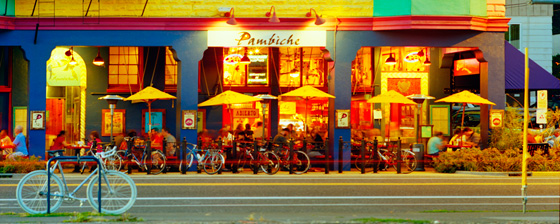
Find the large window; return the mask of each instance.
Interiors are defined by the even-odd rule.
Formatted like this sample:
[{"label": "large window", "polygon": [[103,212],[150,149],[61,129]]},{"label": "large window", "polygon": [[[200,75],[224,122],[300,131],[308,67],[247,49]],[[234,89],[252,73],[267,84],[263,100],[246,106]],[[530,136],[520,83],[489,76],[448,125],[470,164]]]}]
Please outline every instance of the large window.
[{"label": "large window", "polygon": [[323,53],[321,48],[305,47],[303,48],[280,48],[280,68],[279,83],[280,87],[299,87],[303,85],[311,85],[317,87],[324,87],[324,64]]},{"label": "large window", "polygon": [[166,47],[165,74],[165,89],[168,90],[176,90],[177,82],[177,75],[178,71],[177,66],[177,62],[174,57],[172,52],[169,47]]},{"label": "large window", "polygon": [[[232,48],[224,48],[223,70],[223,80],[224,86],[234,86],[238,87],[251,86],[268,86],[268,48],[250,47],[234,47]],[[250,61],[249,63],[243,63],[242,60],[246,54]]]},{"label": "large window", "polygon": [[128,89],[139,90],[139,79],[141,72],[142,48],[136,47],[109,47],[109,75],[108,79],[109,89]]},{"label": "large window", "polygon": [[505,39],[518,49],[520,48],[520,24],[509,24],[509,28],[507,32],[505,32]]}]

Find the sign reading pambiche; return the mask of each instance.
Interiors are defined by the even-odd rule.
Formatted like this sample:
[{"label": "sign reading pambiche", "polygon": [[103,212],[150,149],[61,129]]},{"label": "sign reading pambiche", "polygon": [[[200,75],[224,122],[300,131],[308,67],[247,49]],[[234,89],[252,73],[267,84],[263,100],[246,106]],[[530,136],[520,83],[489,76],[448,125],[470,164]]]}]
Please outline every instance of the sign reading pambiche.
[{"label": "sign reading pambiche", "polygon": [[208,47],[221,47],[226,46],[230,47],[234,46],[247,47],[303,47],[326,46],[326,31],[292,31],[288,30],[284,31],[261,30],[259,31],[208,31]]}]

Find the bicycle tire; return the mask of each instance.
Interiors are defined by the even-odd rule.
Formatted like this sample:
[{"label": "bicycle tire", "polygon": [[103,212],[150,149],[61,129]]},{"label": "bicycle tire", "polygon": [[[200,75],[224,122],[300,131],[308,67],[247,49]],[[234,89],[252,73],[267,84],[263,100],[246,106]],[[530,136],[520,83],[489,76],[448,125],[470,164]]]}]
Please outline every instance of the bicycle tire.
[{"label": "bicycle tire", "polygon": [[107,170],[111,170],[118,171],[121,169],[122,165],[122,159],[119,155],[115,154],[115,155],[105,158],[103,162],[105,163],[105,167]]},{"label": "bicycle tire", "polygon": [[[192,165],[193,163],[194,157],[193,153],[188,153],[186,157],[186,161],[188,161],[188,163],[186,163],[186,171],[188,171]],[[180,172],[184,171],[182,169],[182,163],[185,161],[181,160],[179,166],[179,170]]]},{"label": "bicycle tire", "polygon": [[260,169],[266,173],[267,174],[271,175],[275,174],[279,171],[280,167],[280,158],[273,152],[268,151],[263,153],[262,154],[264,161],[259,161],[263,163],[264,164],[259,164]]},{"label": "bicycle tire", "polygon": [[148,164],[147,160],[148,156],[144,156],[143,165],[145,171],[148,167],[146,166],[151,165],[151,175],[152,174],[156,175],[162,172],[166,167],[166,158],[164,154],[160,151],[158,150],[154,150],[156,151],[152,151],[150,156],[151,158],[151,164]]},{"label": "bicycle tire", "polygon": [[[365,164],[364,166],[366,174],[368,172],[372,172],[374,167],[374,162],[372,158],[366,158],[365,160]],[[362,161],[361,157],[357,157],[354,162],[354,165],[357,170],[361,172],[361,165]],[[381,165],[379,165],[380,170],[382,169]]]},{"label": "bicycle tire", "polygon": [[[115,214],[122,214],[132,207],[135,202],[137,195],[137,189],[135,184],[131,177],[121,172],[107,170],[102,173],[101,194],[101,211],[97,211],[100,213]],[[98,210],[98,199],[99,181],[97,177],[93,177],[89,182],[87,190],[87,199],[91,206],[96,210]],[[110,192],[108,186],[112,188],[113,192]]]},{"label": "bicycle tire", "polygon": [[307,172],[311,166],[311,161],[308,155],[305,153],[301,151],[294,151],[294,159],[291,159],[288,161],[292,163],[292,172],[295,174],[302,174]]},{"label": "bicycle tire", "polygon": [[216,152],[212,152],[211,154],[209,151],[206,157],[203,162],[203,168],[206,173],[210,175],[212,175],[216,173],[220,170],[224,163],[224,158],[221,154]]},{"label": "bicycle tire", "polygon": [[[30,214],[43,214],[47,213],[47,192],[48,188],[46,184],[48,178],[46,170],[38,170],[29,173],[20,180],[17,187],[16,194],[17,201],[22,209]],[[65,191],[61,179],[52,173],[51,178],[51,192],[59,196],[54,196],[51,193],[50,208],[50,212],[55,212],[61,205],[64,198],[59,195],[65,195]]]},{"label": "bicycle tire", "polygon": [[[401,173],[406,174],[413,172],[416,168],[417,166],[417,162],[415,157],[414,154],[408,151],[402,149],[401,154]],[[396,171],[397,167],[397,158],[395,153],[395,155],[393,165],[393,167]]]}]

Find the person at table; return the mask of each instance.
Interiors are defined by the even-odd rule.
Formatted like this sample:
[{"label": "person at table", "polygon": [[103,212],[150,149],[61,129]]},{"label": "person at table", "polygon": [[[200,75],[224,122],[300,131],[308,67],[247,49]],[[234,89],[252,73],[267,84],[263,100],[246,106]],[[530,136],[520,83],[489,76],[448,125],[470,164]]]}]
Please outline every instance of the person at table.
[{"label": "person at table", "polygon": [[443,133],[439,131],[437,131],[433,134],[435,135],[429,139],[427,145],[428,150],[428,154],[434,156],[438,156],[440,151],[444,149],[445,145],[445,143],[443,139]]},{"label": "person at table", "polygon": [[22,126],[19,125],[15,127],[14,133],[16,136],[13,142],[14,150],[14,152],[7,156],[10,160],[14,160],[18,157],[28,156],[28,152],[26,144],[26,138],[24,134],[22,133],[23,129]]},{"label": "person at table", "polygon": [[286,136],[288,139],[293,138],[293,139],[297,139],[297,134],[295,130],[294,131],[294,126],[291,122],[290,124],[288,124],[286,128],[288,129],[288,136]]},{"label": "person at table", "polygon": [[[462,130],[460,128],[456,128],[453,134],[453,135],[449,141],[449,144],[452,145],[456,146],[460,146],[462,142]],[[458,148],[447,148],[447,151],[454,151]]]},{"label": "person at table", "polygon": [[241,134],[244,135],[244,129],[242,124],[241,123],[237,125],[235,131],[234,129],[233,135],[236,137]]},{"label": "person at table", "polygon": [[284,128],[274,137],[273,142],[275,144],[279,144],[285,146],[289,145],[288,144],[288,138],[289,132],[290,132],[288,128]]},{"label": "person at table", "polygon": [[253,133],[253,138],[257,139],[261,139],[263,136],[263,123],[262,121],[258,121],[256,124],[256,127]]},{"label": "person at table", "polygon": [[227,145],[231,145],[231,143],[233,140],[233,136],[226,128],[222,128],[220,131],[220,135],[219,138],[221,138],[222,144]]},{"label": "person at table", "polygon": [[173,156],[175,155],[176,147],[176,138],[172,135],[170,134],[169,129],[170,128],[165,127],[163,128],[162,129],[162,137],[165,138],[166,142],[166,149],[167,155],[165,156]]},{"label": "person at table", "polygon": [[[97,145],[97,149],[102,149],[102,147],[99,143],[101,142],[101,140],[97,131],[92,131],[91,133],[90,131],[89,140],[87,146],[90,147],[91,147],[94,141],[95,141]],[[81,154],[83,155],[84,153],[82,152]]]},{"label": "person at table", "polygon": [[161,149],[162,145],[163,137],[159,132],[160,131],[156,128],[152,128],[154,129],[151,129],[150,134],[151,146],[152,148]]},{"label": "person at table", "polygon": [[244,133],[244,139],[247,141],[253,141],[254,139],[254,133],[251,129],[251,125],[248,123],[246,124],[245,125],[245,129],[243,133]]},{"label": "person at table", "polygon": [[65,140],[65,136],[66,132],[63,130],[61,130],[54,141],[53,145],[51,146],[50,150],[58,150],[66,148],[68,145]]},{"label": "person at table", "polygon": [[[0,147],[9,147],[2,150],[2,154],[1,152],[0,155],[2,155],[6,156],[13,152],[12,148],[11,148],[13,144],[12,143],[11,139],[8,135],[6,130],[2,130],[1,132],[0,130]],[[0,158],[2,158],[1,156]]]},{"label": "person at table", "polygon": [[480,143],[480,136],[479,134],[474,132],[473,130],[468,127],[467,127],[462,130],[463,134],[462,141],[463,141],[463,145],[475,147],[478,147]]}]

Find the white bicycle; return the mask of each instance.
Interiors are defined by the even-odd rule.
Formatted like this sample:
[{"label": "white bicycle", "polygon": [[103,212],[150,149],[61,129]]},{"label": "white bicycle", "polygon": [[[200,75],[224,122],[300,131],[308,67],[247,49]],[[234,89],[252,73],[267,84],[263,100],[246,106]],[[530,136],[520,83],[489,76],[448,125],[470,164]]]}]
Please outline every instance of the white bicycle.
[{"label": "white bicycle", "polygon": [[[31,214],[46,214],[50,205],[50,212],[56,211],[61,205],[63,201],[79,201],[81,206],[86,200],[86,199],[76,197],[75,194],[89,179],[89,183],[87,186],[87,200],[94,209],[101,213],[116,214],[120,214],[125,212],[132,207],[135,202],[137,194],[137,189],[133,180],[127,175],[117,171],[107,170],[104,163],[100,163],[100,166],[87,177],[71,193],[66,180],[59,160],[45,170],[39,170],[31,172],[23,177],[18,184],[16,192],[16,197],[18,202],[22,209]],[[99,159],[107,158],[113,156],[116,152],[116,146],[113,149],[94,155]],[[61,156],[64,150],[53,150],[48,152],[50,156]],[[99,210],[98,195],[100,186],[99,179],[97,175],[101,175],[101,210]],[[48,186],[48,175],[47,171],[51,173],[50,178],[50,204],[47,204]],[[53,172],[58,168],[62,179]]]}]

